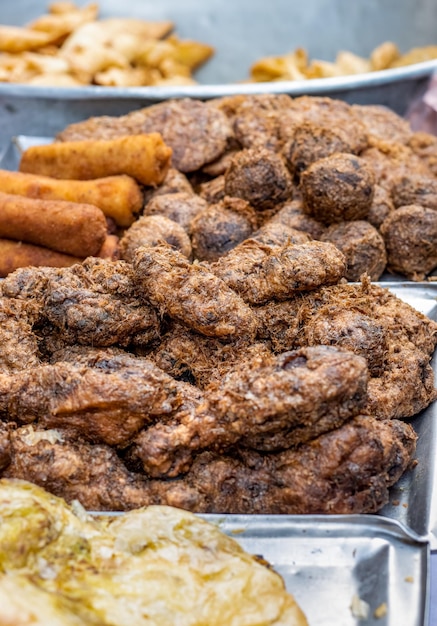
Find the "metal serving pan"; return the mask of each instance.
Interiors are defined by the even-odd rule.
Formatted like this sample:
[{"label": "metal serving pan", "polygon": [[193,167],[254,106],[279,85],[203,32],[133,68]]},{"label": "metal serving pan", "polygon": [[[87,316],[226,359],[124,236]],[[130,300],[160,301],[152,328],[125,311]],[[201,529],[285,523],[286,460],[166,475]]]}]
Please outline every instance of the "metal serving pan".
[{"label": "metal serving pan", "polygon": [[[437,44],[437,5],[435,0],[421,0],[420,4],[407,0],[305,0],[272,0],[267,4],[262,0],[236,0],[229,4],[221,0],[161,0],[157,2],[138,0],[121,3],[116,0],[99,0],[100,17],[135,17],[152,20],[172,20],[180,38],[195,39],[213,45],[217,53],[196,75],[199,85],[184,87],[150,87],[124,88],[104,87],[52,88],[0,83],[0,143],[6,143],[13,133],[54,135],[68,124],[95,115],[119,115],[140,107],[170,98],[191,97],[204,99],[240,93],[286,93],[294,96],[305,94],[330,96],[361,104],[385,104],[403,116],[412,100],[425,90],[430,76],[437,67],[437,61],[430,61],[401,68],[353,76],[303,81],[249,84],[242,83],[249,75],[250,65],[263,56],[284,54],[302,45],[312,58],[333,59],[341,48],[367,57],[373,48],[385,41],[393,40],[403,52],[413,47]],[[46,12],[48,0],[17,0],[0,4],[0,23],[21,25]],[[76,0],[78,5],[86,5],[91,0]]]}]

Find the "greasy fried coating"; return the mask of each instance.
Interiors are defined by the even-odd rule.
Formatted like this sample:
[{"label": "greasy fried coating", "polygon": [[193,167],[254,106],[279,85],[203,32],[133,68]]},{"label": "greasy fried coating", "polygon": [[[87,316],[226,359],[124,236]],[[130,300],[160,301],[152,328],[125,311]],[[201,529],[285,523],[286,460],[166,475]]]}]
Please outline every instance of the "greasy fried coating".
[{"label": "greasy fried coating", "polygon": [[295,179],[299,180],[301,173],[306,169],[314,162],[335,153],[356,153],[356,147],[347,131],[347,128],[329,123],[318,124],[308,121],[304,122],[295,129],[293,137],[284,148],[283,154],[288,168]]},{"label": "greasy fried coating", "polygon": [[345,276],[349,282],[353,282],[358,281],[363,273],[367,273],[372,281],[378,281],[385,269],[387,262],[387,258],[384,241],[382,237],[376,229],[369,222],[362,220],[355,220],[331,225],[324,233],[321,238],[321,241],[330,242],[336,246],[345,256],[347,264],[347,270]]},{"label": "greasy fried coating", "polygon": [[321,285],[337,283],[346,273],[346,264],[344,256],[333,244],[314,241],[297,245],[287,243],[282,246],[271,246],[249,239],[208,267],[211,271],[250,304],[261,304],[271,299],[286,299],[299,292],[314,289]]},{"label": "greasy fried coating", "polygon": [[282,246],[288,243],[297,245],[309,242],[312,239],[310,235],[300,230],[295,229],[282,224],[278,221],[269,220],[251,235],[251,239],[268,246]]},{"label": "greasy fried coating", "polygon": [[139,290],[161,313],[165,313],[196,331],[208,336],[231,340],[238,337],[254,337],[256,330],[256,321],[250,309],[237,294],[222,281],[200,264],[192,264],[181,254],[167,246],[161,245],[153,248],[142,248],[138,250],[134,262],[134,280]]},{"label": "greasy fried coating", "polygon": [[284,203],[279,210],[270,218],[270,222],[278,223],[283,225],[309,234],[314,239],[320,239],[326,227],[326,226],[304,212],[302,206],[302,201],[299,199],[295,199],[291,201]]},{"label": "greasy fried coating", "polygon": [[384,188],[377,184],[374,186],[374,194],[372,203],[367,216],[367,221],[373,226],[378,229],[391,212],[394,211],[395,207],[392,200],[391,194]]},{"label": "greasy fried coating", "polygon": [[166,242],[171,246],[182,253],[186,258],[191,258],[192,254],[192,248],[190,239],[184,228],[178,223],[163,215],[155,214],[157,215],[143,215],[126,230],[120,240],[120,246],[121,258],[129,262],[133,261],[137,249],[142,246],[155,246],[162,242]]},{"label": "greasy fried coating", "polygon": [[281,202],[291,199],[292,191],[292,181],[284,162],[280,156],[265,148],[253,148],[240,151],[234,156],[225,174],[225,191],[226,195],[238,197],[248,201],[255,209],[260,211],[271,208]]},{"label": "greasy fried coating", "polygon": [[412,417],[424,409],[437,398],[437,391],[434,387],[434,377],[432,368],[429,362],[429,357],[420,350],[413,347],[394,343],[390,347],[384,370],[379,377],[370,378],[368,386],[368,398],[364,411],[380,419],[405,418]]},{"label": "greasy fried coating", "polygon": [[280,135],[280,122],[282,111],[287,110],[291,103],[291,98],[287,95],[258,94],[260,95],[247,96],[239,103],[233,116],[233,125],[236,138],[243,148],[266,148],[270,150],[277,151],[281,148],[282,142]]},{"label": "greasy fried coating", "polygon": [[128,471],[113,449],[108,446],[87,444],[79,442],[69,441],[62,431],[54,430],[35,430],[30,424],[10,433],[10,455],[11,463],[3,474],[4,477],[25,479],[43,487],[55,495],[62,497],[69,502],[77,500],[88,510],[103,510],[122,511],[150,504],[150,496],[146,481],[141,477]]},{"label": "greasy fried coating", "polygon": [[10,274],[21,268],[32,267],[55,267],[53,268],[68,267],[78,263],[82,260],[77,257],[65,254],[40,246],[4,239],[0,239],[0,278],[6,277]]},{"label": "greasy fried coating", "polygon": [[188,233],[191,220],[201,211],[207,208],[207,202],[192,192],[180,192],[174,192],[166,194],[160,194],[153,197],[144,207],[143,215],[161,215],[180,224]]},{"label": "greasy fried coating", "polygon": [[199,196],[205,200],[209,204],[215,204],[224,199],[225,197],[225,180],[224,175],[220,175],[213,179],[200,184],[199,187]]},{"label": "greasy fried coating", "polygon": [[24,242],[51,249],[61,253],[81,258],[98,253],[105,239],[107,232],[107,226],[104,214],[100,209],[92,205],[60,200],[43,200],[24,197],[0,192],[0,237]]},{"label": "greasy fried coating", "polygon": [[251,236],[257,225],[256,213],[247,201],[238,198],[226,197],[216,204],[208,206],[197,213],[190,223],[189,227],[194,255],[196,259],[204,261],[213,262],[234,248],[240,243]]},{"label": "greasy fried coating", "polygon": [[113,139],[92,139],[79,141],[57,142],[49,144],[29,147],[22,155],[19,166],[21,172],[37,174],[63,179],[87,180],[122,174],[130,176],[142,184],[155,186],[163,181],[168,170],[172,153],[171,149],[166,145],[158,131],[136,135],[124,136]]},{"label": "greasy fried coating", "polygon": [[269,455],[240,450],[238,455],[223,455],[208,453],[200,455],[187,475],[174,481],[152,481],[153,488],[157,489],[166,503],[200,513],[267,514],[335,514],[376,513],[389,499],[389,489],[409,467],[414,455],[417,436],[409,424],[397,420],[385,421],[376,420],[369,416],[360,416],[300,447]]},{"label": "greasy fried coating", "polygon": [[151,306],[140,299],[134,288],[132,267],[123,261],[113,262],[89,258],[82,264],[74,266],[68,270],[60,270],[47,278],[44,293],[43,316],[62,333],[63,341],[67,343],[98,346],[108,346],[116,344],[123,346],[131,344],[138,345],[146,345],[159,336],[159,320],[156,312]]},{"label": "greasy fried coating", "polygon": [[49,267],[41,267],[27,266],[18,269],[8,275],[5,279],[0,282],[0,290],[2,295],[11,298],[17,298],[23,300],[32,301],[41,305],[50,276],[57,275],[58,269]]},{"label": "greasy fried coating", "polygon": [[159,423],[141,432],[135,439],[130,455],[140,460],[144,470],[154,476],[166,475],[174,476],[188,468],[195,453],[205,448],[224,449],[240,441],[266,451],[287,448],[309,440],[322,433],[337,427],[359,412],[366,399],[366,390],[368,373],[366,361],[362,357],[327,346],[316,346],[285,353],[276,357],[261,353],[227,373],[222,379],[210,385],[204,392],[208,405],[179,417],[178,422]]},{"label": "greasy fried coating", "polygon": [[140,212],[143,202],[143,195],[139,186],[133,178],[123,175],[85,181],[69,180],[62,180],[50,177],[5,170],[0,170],[0,188],[3,193],[15,194],[32,198],[51,200],[62,200],[84,204],[91,204],[101,209],[106,216],[110,217],[120,226],[129,226],[134,220],[136,215]]},{"label": "greasy fried coating", "polygon": [[228,140],[233,134],[229,121],[223,112],[216,108],[210,107],[197,99],[185,99],[167,101],[153,105],[117,118],[107,116],[97,117],[67,126],[56,138],[61,141],[76,141],[80,139],[106,139],[141,133],[160,133],[166,144],[172,148],[172,166],[184,173],[198,170],[207,163],[215,160],[224,152]]},{"label": "greasy fried coating", "polygon": [[166,419],[186,404],[190,406],[197,397],[198,391],[191,392],[191,387],[174,379],[147,360],[115,355],[111,358],[95,359],[92,367],[65,362],[35,366],[18,373],[0,376],[0,413],[10,421],[15,421],[20,424],[27,424],[37,421],[39,426],[49,429],[56,428],[66,429],[70,434],[87,441],[123,447],[147,424]]},{"label": "greasy fried coating", "polygon": [[145,206],[153,198],[160,195],[164,195],[182,192],[190,194],[194,194],[193,188],[187,178],[183,173],[170,166],[164,179],[160,185],[155,188],[151,188],[145,189],[144,198]]},{"label": "greasy fried coating", "polygon": [[374,176],[370,167],[359,157],[344,153],[336,153],[315,162],[302,173],[300,187],[303,199],[303,208],[305,212],[321,222],[328,224],[337,223],[342,221],[366,219],[368,213],[373,200],[374,188]]},{"label": "greasy fried coating", "polygon": [[23,301],[5,297],[0,297],[0,372],[5,373],[11,373],[20,371],[28,367],[33,367],[39,364],[38,346],[36,337],[32,331],[32,319],[29,319],[29,309]]},{"label": "greasy fried coating", "polygon": [[352,105],[352,111],[365,127],[370,139],[376,139],[389,140],[393,142],[402,143],[406,144],[411,139],[412,131],[408,122],[389,108],[381,105]]},{"label": "greasy fried coating", "polygon": [[437,175],[437,136],[424,132],[416,132],[411,135],[408,144],[412,151],[423,160],[432,174]]},{"label": "greasy fried coating", "polygon": [[426,176],[412,172],[407,176],[403,176],[394,182],[392,189],[392,198],[396,208],[411,205],[417,205],[437,210],[437,179],[431,176]]},{"label": "greasy fried coating", "polygon": [[399,273],[414,281],[422,281],[437,265],[437,211],[417,205],[410,205],[399,208],[388,216],[381,226],[380,231],[384,239],[388,261],[387,268],[390,272]]}]

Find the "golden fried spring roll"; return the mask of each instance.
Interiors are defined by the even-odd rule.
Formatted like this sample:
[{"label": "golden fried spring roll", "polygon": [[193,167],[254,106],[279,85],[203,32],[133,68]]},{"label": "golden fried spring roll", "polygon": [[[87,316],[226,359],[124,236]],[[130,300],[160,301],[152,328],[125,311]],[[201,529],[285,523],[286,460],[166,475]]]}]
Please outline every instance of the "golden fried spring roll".
[{"label": "golden fried spring roll", "polygon": [[65,180],[44,176],[0,169],[0,191],[6,193],[41,199],[54,200],[64,200],[72,202],[91,204],[100,208],[107,217],[111,217],[118,226],[127,227],[131,225],[143,207],[143,193],[137,182],[131,177],[126,175],[112,176],[90,180]]},{"label": "golden fried spring roll", "polygon": [[40,267],[44,266],[51,267],[67,267],[82,262],[83,259],[51,250],[47,248],[30,244],[0,238],[0,277],[5,277],[10,273],[21,267],[35,266]]},{"label": "golden fried spring roll", "polygon": [[97,254],[104,242],[107,234],[106,218],[101,210],[93,205],[59,201],[32,199],[0,192],[0,237],[31,243],[42,246],[67,254],[79,257],[85,257]]},{"label": "golden fried spring roll", "polygon": [[22,155],[19,170],[23,172],[45,175],[61,179],[69,179],[86,180],[121,174],[128,174],[144,185],[156,186],[162,182],[169,168],[172,151],[164,142],[159,132],[149,134],[131,135],[113,139],[103,140],[60,141],[45,145],[29,147]]}]

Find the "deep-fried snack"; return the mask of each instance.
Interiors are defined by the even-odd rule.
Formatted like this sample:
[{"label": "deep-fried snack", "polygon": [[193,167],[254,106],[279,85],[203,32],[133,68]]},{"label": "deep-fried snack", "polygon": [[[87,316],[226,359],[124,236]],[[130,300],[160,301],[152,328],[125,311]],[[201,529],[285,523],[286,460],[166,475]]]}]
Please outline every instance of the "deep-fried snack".
[{"label": "deep-fried snack", "polygon": [[216,204],[211,205],[198,212],[189,224],[189,229],[195,258],[201,261],[213,262],[234,248],[240,243],[252,235],[257,225],[256,211],[245,200],[235,197],[226,197]]},{"label": "deep-fried snack", "polygon": [[225,173],[225,191],[226,195],[238,197],[243,199],[250,203],[255,209],[260,211],[271,208],[279,203],[291,199],[293,188],[291,178],[281,157],[267,148],[254,148],[239,151],[232,159],[230,164]]},{"label": "deep-fried snack", "polygon": [[413,132],[407,145],[413,150],[414,154],[420,157],[424,161],[431,172],[435,175],[437,174],[437,136],[424,132]]},{"label": "deep-fried snack", "polygon": [[360,120],[365,127],[370,140],[381,140],[405,144],[410,140],[412,133],[409,122],[384,105],[352,105],[352,111]]},{"label": "deep-fried snack", "polygon": [[100,208],[106,216],[111,217],[117,225],[126,227],[130,225],[142,208],[143,202],[143,195],[139,186],[134,179],[126,175],[114,176],[86,181],[68,180],[62,180],[50,177],[5,170],[0,170],[0,188],[3,193],[15,194],[32,198],[51,200],[64,200],[77,203],[91,204]]},{"label": "deep-fried snack", "polygon": [[61,332],[63,341],[70,344],[101,346],[108,346],[116,344],[120,346],[135,345],[147,345],[159,337],[160,327],[157,313],[148,303],[141,299],[135,289],[131,265],[121,261],[113,262],[90,258],[66,271],[53,272],[46,276],[39,295],[43,300],[41,316]]},{"label": "deep-fried snack", "polygon": [[367,273],[372,281],[378,281],[386,268],[387,258],[384,240],[378,231],[366,220],[353,220],[330,225],[321,237],[321,241],[330,242],[342,251],[346,258],[347,268],[345,276],[349,282],[358,281],[363,273]]},{"label": "deep-fried snack", "polygon": [[268,246],[282,246],[288,243],[297,245],[309,242],[312,239],[310,235],[302,231],[287,226],[277,221],[269,220],[251,235],[251,239]]},{"label": "deep-fried snack", "polygon": [[315,289],[320,286],[337,283],[346,273],[346,262],[343,253],[332,244],[315,241],[297,245],[287,243],[281,246],[269,246],[248,238],[226,255],[209,265],[210,271],[220,278],[249,304],[261,304],[271,299],[287,299],[299,292]]},{"label": "deep-fried snack", "polygon": [[425,176],[412,172],[407,176],[403,176],[394,182],[391,193],[394,204],[396,208],[411,205],[418,205],[432,209],[437,211],[437,179],[431,176]]},{"label": "deep-fried snack", "polygon": [[326,227],[326,226],[305,213],[302,207],[302,201],[299,199],[295,199],[289,202],[284,203],[279,210],[270,218],[269,222],[282,224],[287,227],[307,233],[314,239],[320,239]]},{"label": "deep-fried snack", "polygon": [[[237,106],[231,117],[235,131],[236,138],[243,148],[266,148],[270,150],[279,151],[282,145],[281,128],[281,115],[290,105],[291,100],[289,96],[284,94],[279,95],[263,94],[247,96],[240,102],[236,101]],[[225,98],[218,102],[218,106],[225,106],[230,101]]]},{"label": "deep-fried snack", "polygon": [[183,191],[176,191],[169,193],[155,195],[148,201],[144,208],[143,215],[162,215],[179,224],[188,232],[191,220],[201,211],[207,208],[207,203],[192,191],[191,192]]},{"label": "deep-fried snack", "polygon": [[201,171],[202,173],[212,177],[217,177],[223,175],[228,168],[233,157],[238,151],[240,147],[233,147],[234,140],[229,140],[230,147],[216,160],[203,166]]},{"label": "deep-fried snack", "polygon": [[366,219],[373,200],[374,190],[374,176],[370,167],[359,157],[344,153],[336,153],[315,162],[302,173],[300,187],[302,194],[304,211],[316,219],[324,223],[329,224],[350,220]]},{"label": "deep-fried snack", "polygon": [[59,252],[43,247],[35,245],[7,239],[0,239],[0,278],[6,277],[11,273],[20,268],[30,267],[34,268],[39,267],[55,267],[53,268],[67,267],[81,262],[81,258]]},{"label": "deep-fried snack", "polygon": [[6,25],[0,25],[0,51],[11,53],[18,53],[29,50],[36,50],[51,44],[56,38],[52,34],[28,28]]},{"label": "deep-fried snack", "polygon": [[10,298],[0,297],[0,318],[1,330],[0,353],[0,372],[5,373],[11,373],[19,371],[23,369],[23,364],[29,367],[37,366],[40,362],[38,350],[37,338],[32,331],[32,319],[30,315],[31,311],[22,301]]},{"label": "deep-fried snack", "polygon": [[142,290],[143,296],[162,313],[182,322],[192,329],[205,335],[229,340],[246,337],[254,337],[256,332],[256,320],[250,309],[239,296],[222,281],[207,269],[199,264],[191,264],[183,255],[167,246],[162,245],[152,248],[142,248],[138,250],[134,262],[134,279],[138,289]]},{"label": "deep-fried snack", "polygon": [[179,417],[178,422],[159,423],[141,432],[136,438],[130,452],[133,458],[140,460],[145,471],[153,476],[175,476],[189,468],[195,454],[204,449],[225,449],[239,442],[266,451],[270,451],[296,446],[340,425],[359,412],[365,401],[368,371],[365,358],[332,347],[318,346],[285,353],[276,357],[260,352],[250,360],[244,360],[221,379],[206,388],[205,395],[208,405]]},{"label": "deep-fried snack", "polygon": [[437,265],[437,211],[417,205],[401,206],[389,215],[380,227],[380,231],[384,239],[388,260],[387,269],[392,272],[399,273],[415,281],[423,280]]},{"label": "deep-fried snack", "polygon": [[122,174],[128,175],[145,185],[155,186],[163,181],[169,167],[172,151],[163,141],[159,133],[152,132],[148,134],[129,135],[111,139],[54,142],[50,144],[29,147],[22,154],[19,166],[21,172],[37,174],[63,179],[87,180]]},{"label": "deep-fried snack", "polygon": [[120,259],[120,255],[119,236],[112,234],[107,235],[103,244],[99,251],[95,256],[103,259],[115,261]]},{"label": "deep-fried snack", "polygon": [[154,215],[143,215],[130,226],[124,233],[120,240],[120,246],[121,258],[132,263],[137,249],[143,246],[154,246],[160,243],[166,242],[190,260],[192,256],[192,247],[190,239],[184,228],[177,222],[163,215],[156,214]]},{"label": "deep-fried snack", "polygon": [[199,197],[203,198],[208,204],[215,204],[219,202],[225,198],[225,187],[224,189],[225,182],[224,173],[222,175],[200,184],[198,190]]},{"label": "deep-fried snack", "polygon": [[144,204],[146,206],[154,198],[160,195],[165,195],[182,192],[195,196],[194,191],[189,181],[185,175],[177,169],[170,167],[168,170],[162,183],[157,186],[157,187],[144,190]]},{"label": "deep-fried snack", "polygon": [[56,138],[60,141],[74,141],[86,139],[112,139],[132,134],[145,133],[160,133],[166,145],[172,148],[172,166],[184,173],[191,172],[200,169],[205,164],[215,160],[225,151],[229,137],[233,137],[233,131],[225,115],[220,110],[209,107],[202,101],[187,98],[159,103],[120,117],[101,116],[67,126]]},{"label": "deep-fried snack", "polygon": [[0,237],[30,243],[81,258],[98,253],[106,237],[107,231],[107,225],[103,212],[98,208],[92,205],[65,201],[45,200],[34,199],[0,192]]},{"label": "deep-fried snack", "polygon": [[391,212],[394,211],[395,207],[392,200],[391,194],[383,187],[375,183],[373,200],[367,216],[367,221],[373,226],[378,229]]}]

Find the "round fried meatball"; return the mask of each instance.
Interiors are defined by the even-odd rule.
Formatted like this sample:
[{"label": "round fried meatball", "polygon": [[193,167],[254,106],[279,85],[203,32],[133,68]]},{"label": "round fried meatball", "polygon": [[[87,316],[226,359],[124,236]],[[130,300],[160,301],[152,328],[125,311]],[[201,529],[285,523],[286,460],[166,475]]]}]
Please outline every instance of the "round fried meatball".
[{"label": "round fried meatball", "polygon": [[351,138],[343,127],[334,125],[320,124],[308,121],[301,124],[295,131],[293,137],[284,148],[283,154],[288,168],[295,180],[299,180],[301,173],[317,160],[324,158],[338,152],[347,153],[354,153],[356,148]]},{"label": "round fried meatball", "polygon": [[302,201],[299,198],[285,203],[276,214],[269,220],[297,230],[302,231],[310,235],[314,239],[320,239],[326,227],[325,225],[304,213],[302,206]]},{"label": "round fried meatball", "polygon": [[174,168],[170,168],[167,173],[162,184],[155,188],[147,188],[144,193],[144,203],[145,205],[153,198],[157,196],[183,192],[194,194],[194,191],[187,177],[181,172]]},{"label": "round fried meatball", "polygon": [[369,165],[359,157],[349,154],[337,153],[317,161],[302,173],[300,187],[302,194],[304,211],[316,219],[327,224],[338,223],[344,221],[366,219],[372,203],[374,194],[374,177],[373,172]]},{"label": "round fried meatball", "polygon": [[161,215],[179,224],[188,232],[190,223],[197,214],[207,208],[208,204],[204,199],[193,193],[179,192],[156,196],[145,206],[143,215]]},{"label": "round fried meatball", "polygon": [[200,184],[199,189],[199,195],[209,204],[214,204],[224,199],[225,195],[224,182],[224,174],[209,181]]},{"label": "round fried meatball", "polygon": [[190,225],[190,230],[193,252],[196,259],[206,261],[214,261],[228,252],[244,240],[251,236],[256,227],[256,214],[247,202],[240,198],[227,198],[214,205],[209,206],[198,214],[192,221]]},{"label": "round fried meatball", "polygon": [[373,282],[378,280],[382,274],[387,264],[387,258],[384,241],[382,237],[376,228],[366,221],[361,220],[357,221],[352,221],[331,225],[322,236],[320,240],[332,243],[344,253],[347,263],[347,271],[345,276],[347,280],[352,282],[359,281],[362,274],[367,273]]},{"label": "round fried meatball", "polygon": [[234,156],[228,169],[225,174],[225,191],[226,195],[242,198],[250,203],[255,209],[260,211],[268,209],[291,198],[293,187],[291,177],[282,158],[274,152],[264,148],[254,148],[241,151]]},{"label": "round fried meatball", "polygon": [[304,332],[307,345],[334,345],[342,349],[351,351],[366,358],[370,374],[374,376],[380,376],[384,368],[384,361],[387,350],[387,341],[384,326],[368,316],[358,311],[347,309],[340,309],[336,306],[327,305],[318,309],[317,313],[313,315],[305,327]]},{"label": "round fried meatball", "polygon": [[312,239],[309,234],[287,226],[278,222],[269,221],[252,234],[251,238],[261,243],[271,246],[282,246],[288,243],[296,245],[306,243]]},{"label": "round fried meatball", "polygon": [[426,176],[415,172],[410,172],[408,175],[402,176],[394,182],[392,189],[392,195],[394,203],[396,207],[411,205],[418,205],[437,210],[437,179],[430,175]]},{"label": "round fried meatball", "polygon": [[189,259],[192,255],[192,250],[189,236],[181,225],[166,217],[161,215],[141,216],[124,234],[120,241],[120,252],[121,258],[129,262],[133,262],[136,250],[142,246],[155,246],[165,241]]},{"label": "round fried meatball", "polygon": [[380,231],[384,239],[388,258],[388,269],[393,272],[401,274],[412,280],[417,281],[423,280],[427,274],[437,267],[437,211],[417,205],[410,205],[399,208],[389,215],[381,226]]},{"label": "round fried meatball", "polygon": [[375,184],[373,201],[367,216],[367,221],[378,229],[391,212],[395,210],[395,207],[392,200],[391,195],[385,188]]}]

